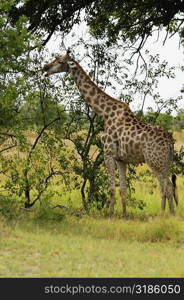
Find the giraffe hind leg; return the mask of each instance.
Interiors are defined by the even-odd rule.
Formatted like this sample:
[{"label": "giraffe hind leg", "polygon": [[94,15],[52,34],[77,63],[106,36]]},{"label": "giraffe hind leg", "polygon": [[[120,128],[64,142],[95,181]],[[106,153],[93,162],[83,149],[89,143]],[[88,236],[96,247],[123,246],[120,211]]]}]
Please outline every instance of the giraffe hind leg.
[{"label": "giraffe hind leg", "polygon": [[165,210],[166,206],[166,196],[164,188],[164,181],[162,177],[158,176],[157,177],[160,184],[161,201],[161,213],[164,215]]},{"label": "giraffe hind leg", "polygon": [[117,161],[117,166],[119,171],[120,185],[120,194],[122,203],[122,207],[123,217],[126,217],[126,164],[120,161]]},{"label": "giraffe hind leg", "polygon": [[170,180],[169,177],[168,177],[166,181],[166,194],[167,198],[170,211],[170,214],[173,215],[174,215],[174,205],[173,201],[174,197],[174,190],[173,185]]},{"label": "giraffe hind leg", "polygon": [[168,176],[165,177],[161,176],[157,176],[160,182],[161,198],[162,198],[161,207],[162,213],[164,213],[166,204],[166,199],[168,202],[170,213],[172,215],[174,215],[174,206],[173,202],[174,194],[174,190],[173,185],[170,180]]},{"label": "giraffe hind leg", "polygon": [[109,187],[110,201],[108,205],[109,209],[109,213],[110,217],[114,214],[115,194],[115,170],[116,166],[115,161],[113,158],[114,157],[106,156],[105,157],[105,164],[107,169],[108,175]]},{"label": "giraffe hind leg", "polygon": [[177,207],[178,205],[178,201],[179,203],[178,198],[177,188],[176,181],[176,176],[174,173],[172,176],[172,181],[174,192],[174,198],[176,205]]}]

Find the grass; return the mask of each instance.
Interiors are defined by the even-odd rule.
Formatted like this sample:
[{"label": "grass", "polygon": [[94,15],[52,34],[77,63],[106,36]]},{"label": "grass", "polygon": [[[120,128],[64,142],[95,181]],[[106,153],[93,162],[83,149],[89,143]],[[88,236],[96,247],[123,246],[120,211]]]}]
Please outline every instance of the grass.
[{"label": "grass", "polygon": [[68,216],[60,219],[60,221],[46,220],[41,219],[24,211],[17,221],[11,221],[8,225],[6,220],[0,220],[1,227],[0,252],[0,277],[184,277],[183,257],[184,223],[180,217],[166,218],[155,217],[144,222],[139,220],[123,220],[116,218],[111,220],[104,218],[94,218],[87,216],[80,218]]}]

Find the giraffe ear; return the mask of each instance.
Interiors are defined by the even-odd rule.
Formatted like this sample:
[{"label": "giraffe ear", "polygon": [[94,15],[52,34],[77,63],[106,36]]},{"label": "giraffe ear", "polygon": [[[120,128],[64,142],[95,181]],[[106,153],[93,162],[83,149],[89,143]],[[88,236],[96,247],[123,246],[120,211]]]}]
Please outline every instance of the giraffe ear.
[{"label": "giraffe ear", "polygon": [[67,50],[67,55],[70,55],[71,53],[71,49],[69,47]]},{"label": "giraffe ear", "polygon": [[69,60],[71,59],[75,59],[74,58],[73,54],[70,48],[68,48],[66,56],[66,60],[70,59]]}]

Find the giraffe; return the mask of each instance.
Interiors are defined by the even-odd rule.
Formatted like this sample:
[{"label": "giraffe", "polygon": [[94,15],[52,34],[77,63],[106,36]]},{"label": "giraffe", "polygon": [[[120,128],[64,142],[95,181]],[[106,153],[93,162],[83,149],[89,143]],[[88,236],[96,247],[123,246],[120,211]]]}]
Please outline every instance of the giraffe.
[{"label": "giraffe", "polygon": [[51,62],[43,66],[43,71],[49,76],[56,73],[67,72],[71,74],[84,100],[98,116],[102,118],[104,122],[104,131],[102,135],[102,140],[104,151],[104,160],[108,175],[110,200],[109,205],[109,213],[111,217],[114,213],[115,195],[115,171],[117,166],[119,171],[120,189],[123,216],[126,217],[126,169],[128,163],[138,164],[145,163],[150,167],[160,183],[161,201],[161,212],[164,213],[167,199],[169,207],[170,214],[174,216],[174,209],[173,198],[178,206],[178,201],[175,190],[176,186],[176,178],[174,174],[172,183],[169,178],[170,170],[173,160],[174,141],[171,134],[167,132],[161,127],[152,125],[141,120],[136,117],[125,102],[116,99],[108,95],[96,85],[86,73],[77,61],[76,62],[68,51],[65,55],[57,57]]}]

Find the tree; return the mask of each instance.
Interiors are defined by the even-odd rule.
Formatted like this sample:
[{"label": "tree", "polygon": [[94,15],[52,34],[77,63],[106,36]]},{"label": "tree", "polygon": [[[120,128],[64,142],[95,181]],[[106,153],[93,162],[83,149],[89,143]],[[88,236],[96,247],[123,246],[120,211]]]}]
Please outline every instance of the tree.
[{"label": "tree", "polygon": [[159,114],[156,112],[147,112],[144,116],[144,120],[149,123],[151,123],[162,127],[166,129],[167,130],[171,130],[173,129],[174,117],[171,115],[167,113],[159,113]]},{"label": "tree", "polygon": [[138,51],[142,48],[146,40],[156,28],[159,31],[163,26],[169,32],[173,33],[178,32],[183,36],[183,27],[182,27],[184,20],[182,13],[184,10],[184,6],[183,1],[167,0],[156,1],[154,0],[130,0],[124,1],[118,0],[112,1],[108,0],[106,1],[100,1],[96,6],[94,3],[93,10],[90,10],[91,15],[89,15],[88,22],[94,35],[101,37],[107,36],[110,42],[114,43],[120,36],[124,41],[128,40],[133,43],[140,38],[140,41],[136,51]]},{"label": "tree", "polygon": [[47,33],[47,37],[44,39],[43,44],[47,42],[55,31],[59,31],[63,33],[69,32],[72,28],[74,24],[81,22],[81,18],[80,14],[82,10],[85,12],[85,18],[87,21],[92,33],[97,37],[108,37],[108,42],[113,43],[120,37],[126,41],[127,39],[134,43],[138,38],[142,38],[137,49],[139,50],[144,44],[148,36],[157,28],[158,32],[163,27],[165,27],[167,31],[173,34],[177,32],[183,37],[184,28],[183,26],[184,20],[183,16],[184,8],[184,4],[182,0],[143,0],[117,0],[113,1],[109,0],[84,0],[73,1],[55,0],[51,1],[47,0],[41,1],[29,0],[24,3],[19,0],[13,2],[9,15],[9,16],[13,24],[23,15],[27,17],[29,21],[29,30],[41,32],[42,29]]},{"label": "tree", "polygon": [[[1,29],[0,34],[0,110],[1,115],[0,122],[0,162],[1,186],[6,193],[2,192],[1,199],[17,199],[22,201],[27,208],[39,200],[43,199],[48,193],[48,187],[53,176],[59,175],[63,178],[63,168],[59,162],[63,156],[64,149],[61,149],[62,141],[60,137],[62,132],[62,120],[64,123],[65,115],[62,106],[58,103],[63,99],[58,99],[57,95],[56,88],[52,89],[52,85],[48,83],[45,79],[41,79],[37,72],[42,57],[39,50],[29,53],[33,46],[38,42],[39,38],[27,30],[27,17],[21,16],[13,26],[9,23],[8,13],[11,7],[16,1],[1,1],[0,6],[0,25]],[[60,130],[58,130],[58,123],[60,123]],[[56,157],[58,162],[54,164]],[[54,147],[57,143],[58,147]]]},{"label": "tree", "polygon": [[[39,200],[46,199],[54,195],[55,191],[49,191],[48,188],[54,176],[60,176],[64,182],[70,169],[66,170],[67,160],[65,157],[65,151],[62,140],[62,126],[66,118],[66,114],[64,109],[58,102],[63,100],[58,98],[58,93],[57,88],[52,86],[46,79],[37,78],[37,73],[31,73],[28,69],[28,72],[25,71],[21,83],[21,87],[25,89],[18,90],[17,96],[22,99],[18,107],[16,122],[8,120],[1,126],[0,136],[6,137],[6,140],[1,140],[0,159],[0,172],[3,178],[1,184],[6,192],[5,198],[9,197],[17,199],[24,203],[25,208],[29,208]],[[11,105],[7,107],[11,111]],[[14,147],[14,151],[11,152],[12,147]],[[11,137],[12,143],[9,142]],[[33,65],[34,60],[31,61]]]},{"label": "tree", "polygon": [[72,29],[73,25],[81,21],[80,17],[80,13],[82,9],[86,8],[95,1],[89,0],[84,0],[86,1],[80,0],[76,1],[68,0],[70,1],[60,0],[52,0],[54,1],[45,0],[40,2],[36,0],[32,0],[26,1],[23,5],[21,1],[18,0],[13,3],[12,8],[9,12],[9,16],[11,20],[12,24],[16,23],[19,18],[23,15],[27,17],[29,21],[29,25],[28,29],[34,32],[36,31],[40,33],[43,30],[48,34],[46,38],[45,37],[42,43],[44,46],[54,33],[58,30],[63,33],[68,33]]},{"label": "tree", "polygon": [[164,113],[160,113],[156,121],[156,125],[158,125],[166,129],[167,130],[172,130],[173,124],[173,116],[169,114]]},{"label": "tree", "polygon": [[179,109],[176,116],[174,120],[174,127],[176,131],[179,131],[184,129],[184,109]]}]

